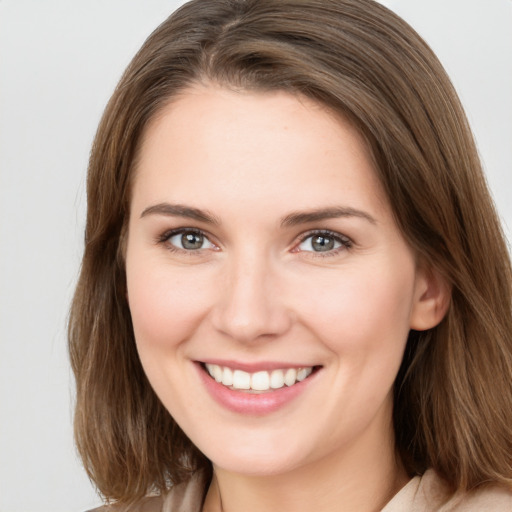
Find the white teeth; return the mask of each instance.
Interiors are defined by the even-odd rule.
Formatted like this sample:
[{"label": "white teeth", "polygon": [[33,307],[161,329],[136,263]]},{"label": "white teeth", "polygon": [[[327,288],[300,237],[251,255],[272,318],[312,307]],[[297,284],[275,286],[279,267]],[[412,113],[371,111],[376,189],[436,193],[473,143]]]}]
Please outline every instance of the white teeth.
[{"label": "white teeth", "polygon": [[292,386],[296,381],[297,374],[297,370],[291,368],[286,370],[286,372],[284,376],[284,381],[287,386]]},{"label": "white teeth", "polygon": [[235,370],[233,373],[233,387],[236,389],[240,389],[247,390],[251,388],[251,375],[245,371],[239,370]]},{"label": "white teeth", "polygon": [[271,373],[270,378],[270,387],[273,389],[278,389],[284,386],[285,382],[284,381],[284,374],[283,370],[275,370]]},{"label": "white teeth", "polygon": [[222,384],[226,386],[232,386],[233,384],[233,372],[230,368],[226,367],[223,368]]},{"label": "white teeth", "polygon": [[307,378],[313,372],[313,367],[292,368],[273,370],[272,372],[264,371],[259,371],[252,374],[241,370],[233,370],[228,367],[223,367],[213,364],[206,364],[205,366],[210,376],[220,383],[232,389],[239,390],[267,391],[270,389],[279,389],[285,386],[291,386]]},{"label": "white teeth", "polygon": [[222,368],[216,365],[214,365],[213,370],[213,375],[214,379],[218,382],[221,382],[222,380]]},{"label": "white teeth", "polygon": [[251,389],[261,391],[265,391],[269,389],[270,383],[270,379],[268,371],[260,371],[252,374],[251,379]]},{"label": "white teeth", "polygon": [[300,368],[297,373],[297,381],[302,381],[308,377],[311,373],[312,372],[312,368]]}]

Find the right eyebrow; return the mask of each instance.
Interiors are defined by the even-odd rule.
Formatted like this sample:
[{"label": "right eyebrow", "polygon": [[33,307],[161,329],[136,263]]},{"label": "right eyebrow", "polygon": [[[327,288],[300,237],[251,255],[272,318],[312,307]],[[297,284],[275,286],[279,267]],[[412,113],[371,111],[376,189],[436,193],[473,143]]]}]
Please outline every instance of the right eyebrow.
[{"label": "right eyebrow", "polygon": [[219,219],[207,211],[185,205],[165,203],[160,203],[155,205],[145,208],[139,217],[142,218],[151,215],[160,215],[186,218],[214,225],[220,225]]},{"label": "right eyebrow", "polygon": [[320,221],[327,219],[344,217],[347,218],[355,217],[364,219],[372,224],[377,224],[377,220],[367,212],[350,207],[329,207],[303,212],[301,211],[293,212],[282,219],[281,225],[285,227]]}]

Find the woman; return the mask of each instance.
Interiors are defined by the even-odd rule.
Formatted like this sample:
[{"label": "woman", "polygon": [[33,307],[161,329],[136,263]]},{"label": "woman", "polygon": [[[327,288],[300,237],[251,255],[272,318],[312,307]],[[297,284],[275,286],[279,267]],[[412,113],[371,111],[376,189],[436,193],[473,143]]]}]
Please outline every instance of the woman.
[{"label": "woman", "polygon": [[387,9],[369,0],[313,1],[193,1],[178,10],[152,34],[127,69],[106,110],[93,147],[88,178],[88,212],[84,260],[70,319],[70,351],[77,382],[76,437],[87,471],[114,509],[220,511],[264,509],[299,510],[509,510],[512,506],[512,414],[511,271],[506,245],[483,177],[471,134],[455,92],[437,59],[414,31]]}]

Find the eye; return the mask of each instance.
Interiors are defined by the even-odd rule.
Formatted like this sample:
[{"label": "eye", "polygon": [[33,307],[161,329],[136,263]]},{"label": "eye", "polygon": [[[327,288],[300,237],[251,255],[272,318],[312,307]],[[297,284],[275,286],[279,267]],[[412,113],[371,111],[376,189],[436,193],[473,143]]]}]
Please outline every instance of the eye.
[{"label": "eye", "polygon": [[204,249],[213,249],[217,247],[201,232],[193,230],[181,230],[177,232],[175,231],[167,234],[162,237],[162,241],[166,242],[178,250],[191,251],[196,251]]},{"label": "eye", "polygon": [[351,241],[346,237],[340,234],[329,232],[316,232],[305,236],[297,247],[297,250],[306,252],[325,253],[333,252],[335,253],[342,248],[351,248]]}]

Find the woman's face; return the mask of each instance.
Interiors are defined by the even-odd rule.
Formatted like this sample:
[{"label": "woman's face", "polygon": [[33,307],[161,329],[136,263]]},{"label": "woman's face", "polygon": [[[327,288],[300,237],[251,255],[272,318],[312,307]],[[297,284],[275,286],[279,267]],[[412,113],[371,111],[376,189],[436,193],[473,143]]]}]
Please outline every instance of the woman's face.
[{"label": "woman's face", "polygon": [[220,468],[240,473],[276,474],[349,453],[354,456],[393,441],[391,429],[392,386],[399,367],[410,327],[423,328],[422,317],[428,282],[394,222],[390,208],[376,178],[368,152],[354,128],[310,100],[285,93],[233,92],[223,88],[198,86],[187,91],[161,112],[146,131],[134,180],[126,257],[128,296],[138,351],[147,376],[160,399],[191,440]]}]

